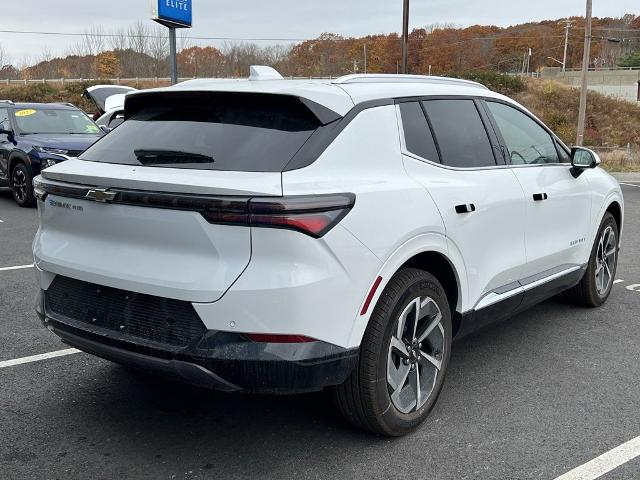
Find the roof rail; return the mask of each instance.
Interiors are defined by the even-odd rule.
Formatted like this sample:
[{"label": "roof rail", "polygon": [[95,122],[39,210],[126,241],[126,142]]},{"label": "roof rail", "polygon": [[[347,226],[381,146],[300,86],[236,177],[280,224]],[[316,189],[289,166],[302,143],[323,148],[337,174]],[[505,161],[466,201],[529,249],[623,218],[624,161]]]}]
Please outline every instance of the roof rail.
[{"label": "roof rail", "polygon": [[462,85],[488,89],[487,87],[477,82],[462,79],[447,77],[419,75],[374,74],[352,74],[340,77],[331,82],[338,85],[364,83],[418,83],[439,84]]}]

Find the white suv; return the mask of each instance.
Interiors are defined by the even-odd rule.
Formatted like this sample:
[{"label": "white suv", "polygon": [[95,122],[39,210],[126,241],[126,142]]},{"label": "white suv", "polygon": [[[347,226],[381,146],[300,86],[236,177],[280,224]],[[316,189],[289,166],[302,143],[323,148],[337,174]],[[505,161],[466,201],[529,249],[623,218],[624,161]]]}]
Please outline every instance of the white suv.
[{"label": "white suv", "polygon": [[44,171],[35,181],[41,223],[33,247],[42,292],[36,308],[46,326],[68,344],[104,358],[215,389],[289,393],[332,388],[339,410],[355,425],[386,435],[402,435],[422,423],[441,392],[453,338],[521,311],[562,291],[580,305],[595,307],[607,300],[614,280],[623,215],[623,197],[618,183],[599,167],[597,155],[586,149],[569,150],[550,130],[519,104],[474,82],[421,76],[354,75],[332,80],[285,81],[269,68],[257,67],[248,80],[194,80],[169,88],[131,93],[126,97],[125,122],[80,156]]}]

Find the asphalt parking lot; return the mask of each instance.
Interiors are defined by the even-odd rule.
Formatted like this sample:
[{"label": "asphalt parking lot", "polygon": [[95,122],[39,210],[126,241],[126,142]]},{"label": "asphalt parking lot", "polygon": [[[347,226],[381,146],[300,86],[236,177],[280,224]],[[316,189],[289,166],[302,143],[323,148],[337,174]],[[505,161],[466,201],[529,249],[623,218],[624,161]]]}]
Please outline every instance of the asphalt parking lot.
[{"label": "asphalt parking lot", "polygon": [[[351,429],[336,415],[325,393],[286,397],[220,394],[148,377],[82,353],[0,368],[0,479],[139,478],[245,478],[304,479],[308,478],[515,479],[553,479],[640,435],[640,183],[623,185],[626,203],[626,221],[616,283],[608,303],[600,309],[586,311],[553,299],[507,322],[455,343],[446,384],[439,401],[425,425],[413,434],[394,440],[371,436]],[[0,193],[0,362],[68,348],[42,327],[32,309],[37,288],[33,268],[5,269],[31,264],[31,242],[37,226],[37,211],[16,208],[7,191]],[[640,456],[599,478],[640,478]]]}]

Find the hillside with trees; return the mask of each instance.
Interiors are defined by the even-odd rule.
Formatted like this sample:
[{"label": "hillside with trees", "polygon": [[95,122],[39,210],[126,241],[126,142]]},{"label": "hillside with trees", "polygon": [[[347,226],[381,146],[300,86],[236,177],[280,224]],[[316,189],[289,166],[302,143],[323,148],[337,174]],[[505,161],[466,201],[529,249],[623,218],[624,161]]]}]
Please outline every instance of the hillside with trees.
[{"label": "hillside with trees", "polygon": [[[285,76],[335,76],[364,71],[366,50],[366,70],[371,73],[397,73],[401,54],[401,40],[397,33],[374,35],[356,38],[324,33],[315,39],[294,43],[261,46],[250,42],[225,42],[220,46],[192,44],[197,41],[186,36],[179,39],[179,72],[183,77],[224,77],[245,76],[251,63],[275,66]],[[438,24],[415,29],[409,35],[409,73],[423,74],[429,72],[440,74],[478,70],[496,70],[502,72],[520,72],[524,56],[531,48],[530,70],[534,71],[544,66],[557,65],[551,58],[561,59],[564,47],[564,19],[502,27],[477,25],[464,28]],[[102,27],[93,27],[85,32],[78,43],[70,47],[67,56],[55,58],[48,51],[36,52],[38,60],[17,66],[10,61],[11,51],[0,46],[0,79],[111,78],[148,78],[168,76],[168,40],[165,29],[138,21],[129,28],[107,32]],[[594,18],[591,67],[634,66],[640,51],[640,17],[630,14],[620,18]],[[571,18],[567,64],[567,68],[580,68],[582,60],[584,33],[584,17]]]}]

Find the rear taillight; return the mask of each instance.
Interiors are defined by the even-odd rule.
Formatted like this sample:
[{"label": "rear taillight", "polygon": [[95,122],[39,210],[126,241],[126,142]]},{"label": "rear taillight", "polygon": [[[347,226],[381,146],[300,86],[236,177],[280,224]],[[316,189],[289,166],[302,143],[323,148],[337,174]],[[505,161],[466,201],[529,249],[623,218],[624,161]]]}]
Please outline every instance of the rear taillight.
[{"label": "rear taillight", "polygon": [[217,208],[213,208],[200,213],[211,223],[222,224],[244,224],[254,227],[281,228],[295,230],[316,238],[322,237],[336,225],[348,213],[355,203],[355,195],[348,193],[344,194],[337,194],[272,198],[251,198],[246,205],[246,211],[240,212]]},{"label": "rear taillight", "polygon": [[111,188],[100,188],[93,186],[52,183],[37,177],[34,181],[34,193],[42,201],[48,194],[65,197],[114,204],[198,212],[210,223],[217,224],[289,229],[298,231],[316,238],[322,237],[344,218],[354,206],[356,196],[352,193],[325,194],[319,195],[275,197],[216,196]]},{"label": "rear taillight", "polygon": [[253,342],[260,343],[307,343],[316,341],[315,339],[308,337],[300,335],[293,335],[271,334],[245,334],[245,337],[249,340]]}]

